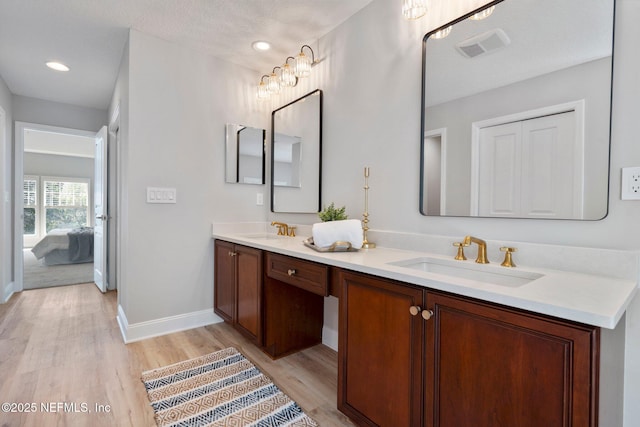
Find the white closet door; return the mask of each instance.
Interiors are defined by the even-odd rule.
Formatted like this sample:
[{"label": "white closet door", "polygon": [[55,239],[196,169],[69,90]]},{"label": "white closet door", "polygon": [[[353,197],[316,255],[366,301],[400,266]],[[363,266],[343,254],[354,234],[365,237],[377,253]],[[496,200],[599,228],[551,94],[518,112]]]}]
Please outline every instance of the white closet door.
[{"label": "white closet door", "polygon": [[479,216],[504,217],[520,216],[520,203],[521,188],[520,190],[522,134],[520,121],[481,129],[480,136],[479,164],[478,209]]},{"label": "white closet door", "polygon": [[577,147],[575,113],[574,111],[483,128],[480,131],[478,178],[478,212],[480,216],[547,218],[565,218],[580,217],[582,202],[581,156],[576,156]]},{"label": "white closet door", "polygon": [[522,121],[523,146],[522,155],[522,216],[534,218],[569,218],[574,217],[574,208],[582,191],[582,184],[574,181],[575,164],[574,159],[575,131],[575,112],[569,112]]}]

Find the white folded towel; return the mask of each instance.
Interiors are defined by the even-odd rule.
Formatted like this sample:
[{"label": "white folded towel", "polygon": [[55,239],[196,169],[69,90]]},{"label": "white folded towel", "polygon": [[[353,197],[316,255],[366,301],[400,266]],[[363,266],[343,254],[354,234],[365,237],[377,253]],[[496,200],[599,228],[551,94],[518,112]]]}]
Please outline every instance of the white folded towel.
[{"label": "white folded towel", "polygon": [[361,249],[363,241],[363,234],[362,225],[360,220],[353,219],[347,220],[331,221],[313,224],[312,229],[312,234],[315,246],[319,248],[324,248],[329,247],[338,241],[346,242],[350,242],[354,249]]}]

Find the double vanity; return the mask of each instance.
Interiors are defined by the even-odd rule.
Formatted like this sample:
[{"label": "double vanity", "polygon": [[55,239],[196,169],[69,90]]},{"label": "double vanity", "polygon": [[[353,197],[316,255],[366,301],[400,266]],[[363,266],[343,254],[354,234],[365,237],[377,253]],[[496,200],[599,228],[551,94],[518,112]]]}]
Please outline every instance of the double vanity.
[{"label": "double vanity", "polygon": [[[503,267],[494,257],[489,264],[474,263],[476,248],[466,248],[469,260],[455,260],[454,240],[449,241],[450,254],[400,249],[380,245],[375,249],[336,253],[318,252],[302,244],[308,232],[302,225],[298,237],[280,236],[265,226],[214,227],[215,251],[214,311],[274,358],[280,357],[322,342],[324,303],[331,303],[330,295],[338,299],[338,408],[359,425],[438,426],[466,425],[467,420],[476,420],[474,425],[541,425],[597,426],[615,418],[617,394],[622,393],[620,355],[624,346],[624,321],[619,322],[636,291],[636,280],[525,266]],[[527,259],[524,248],[518,254]]]}]

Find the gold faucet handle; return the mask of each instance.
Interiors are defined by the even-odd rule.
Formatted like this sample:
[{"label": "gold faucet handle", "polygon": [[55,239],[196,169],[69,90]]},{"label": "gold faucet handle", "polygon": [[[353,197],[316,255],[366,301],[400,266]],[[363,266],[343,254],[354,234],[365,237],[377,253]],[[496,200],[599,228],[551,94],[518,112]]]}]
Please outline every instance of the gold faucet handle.
[{"label": "gold faucet handle", "polygon": [[508,267],[516,267],[516,265],[513,261],[512,258],[512,253],[517,251],[517,248],[513,247],[500,247],[501,251],[505,252],[505,256],[504,260],[501,264],[501,266]]},{"label": "gold faucet handle", "polygon": [[296,226],[289,226],[288,229],[288,236],[293,237],[297,236],[296,235],[295,230],[296,230]]},{"label": "gold faucet handle", "polygon": [[454,245],[453,246],[457,247],[457,253],[455,257],[453,258],[456,260],[465,260],[467,259],[464,253],[464,247],[466,247],[470,245],[463,242],[456,242],[452,244]]}]

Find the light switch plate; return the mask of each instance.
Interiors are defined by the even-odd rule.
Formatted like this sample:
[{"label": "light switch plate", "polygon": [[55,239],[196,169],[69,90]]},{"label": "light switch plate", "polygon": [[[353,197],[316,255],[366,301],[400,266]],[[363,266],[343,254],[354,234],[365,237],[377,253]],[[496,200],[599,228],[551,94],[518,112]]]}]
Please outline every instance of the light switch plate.
[{"label": "light switch plate", "polygon": [[147,187],[146,199],[147,203],[160,204],[175,204],[177,192],[175,188],[167,188],[151,187]]}]

